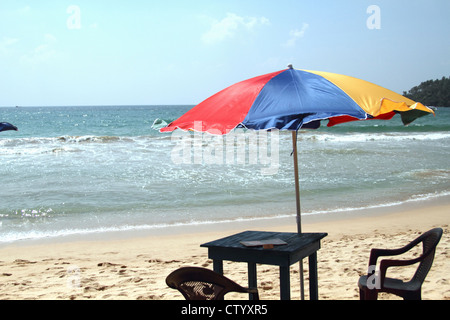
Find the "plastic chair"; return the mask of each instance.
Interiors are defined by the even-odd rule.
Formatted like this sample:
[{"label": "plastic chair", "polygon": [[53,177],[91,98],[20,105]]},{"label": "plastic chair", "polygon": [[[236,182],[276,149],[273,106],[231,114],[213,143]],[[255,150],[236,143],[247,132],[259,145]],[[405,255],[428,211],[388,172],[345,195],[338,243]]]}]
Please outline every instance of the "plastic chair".
[{"label": "plastic chair", "polygon": [[[426,232],[407,245],[401,248],[392,250],[386,249],[372,249],[369,260],[369,271],[368,275],[361,276],[358,283],[360,291],[360,300],[376,300],[379,292],[384,292],[394,294],[401,297],[405,300],[421,300],[421,287],[433,263],[436,247],[442,237],[443,231],[441,228],[436,228]],[[386,272],[389,267],[398,266],[406,266],[415,264],[419,263],[417,270],[411,280],[406,282],[398,279],[386,278]],[[417,258],[406,260],[388,259],[380,261],[380,269],[378,279],[374,273],[377,259],[382,256],[393,256],[400,255],[409,251],[421,243],[423,244],[423,250],[421,255]]]},{"label": "plastic chair", "polygon": [[184,267],[174,271],[166,277],[166,284],[170,287],[178,290],[182,293],[186,300],[223,300],[225,294],[232,292],[249,293],[253,294],[253,298],[257,300],[259,299],[258,290],[255,288],[244,288],[233,281],[211,270],[197,267]]}]

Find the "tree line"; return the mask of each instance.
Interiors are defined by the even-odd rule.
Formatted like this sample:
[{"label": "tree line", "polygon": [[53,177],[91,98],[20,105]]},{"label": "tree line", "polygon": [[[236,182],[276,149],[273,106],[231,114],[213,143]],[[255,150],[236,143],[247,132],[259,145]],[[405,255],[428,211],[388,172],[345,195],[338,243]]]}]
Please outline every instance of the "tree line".
[{"label": "tree line", "polygon": [[450,107],[450,78],[443,77],[442,79],[438,80],[430,80],[423,82],[419,85],[414,87],[408,91],[404,91],[403,94],[404,96],[413,100],[421,103],[427,106],[444,107]]}]

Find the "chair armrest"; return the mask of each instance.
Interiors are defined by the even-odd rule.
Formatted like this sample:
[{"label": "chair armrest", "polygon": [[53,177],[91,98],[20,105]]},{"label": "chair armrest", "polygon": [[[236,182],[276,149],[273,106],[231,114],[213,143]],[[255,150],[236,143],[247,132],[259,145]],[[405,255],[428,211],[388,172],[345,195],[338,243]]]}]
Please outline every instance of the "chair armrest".
[{"label": "chair armrest", "polygon": [[371,266],[375,266],[377,263],[378,258],[384,256],[391,256],[398,255],[404,252],[402,249],[404,248],[396,249],[377,249],[375,248],[371,250],[369,260],[369,267]]},{"label": "chair armrest", "polygon": [[380,282],[382,286],[383,286],[385,278],[386,278],[387,269],[390,267],[396,267],[412,265],[417,263],[423,260],[424,256],[421,255],[420,257],[414,259],[402,260],[385,259],[380,261],[380,268],[379,272]]},{"label": "chair armrest", "polygon": [[396,249],[376,249],[376,248],[371,250],[369,261],[369,266],[374,265],[376,265],[377,259],[382,256],[393,256],[402,254],[408,251],[417,245],[419,241],[416,240],[410,243],[403,247]]}]

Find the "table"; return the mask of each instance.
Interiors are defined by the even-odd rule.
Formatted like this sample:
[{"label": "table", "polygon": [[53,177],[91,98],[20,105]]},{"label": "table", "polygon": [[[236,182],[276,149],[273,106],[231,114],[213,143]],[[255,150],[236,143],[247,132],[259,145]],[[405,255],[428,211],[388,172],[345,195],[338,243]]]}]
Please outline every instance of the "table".
[{"label": "table", "polygon": [[[200,246],[208,248],[208,257],[213,260],[213,270],[223,275],[223,261],[248,262],[248,283],[249,287],[257,287],[257,275],[256,264],[266,264],[279,266],[280,278],[280,299],[285,300],[290,300],[290,276],[289,269],[291,265],[307,257],[309,260],[309,278],[310,300],[318,300],[317,261],[317,252],[320,248],[320,240],[327,236],[327,233],[304,233],[300,234],[296,233],[252,231],[246,231],[234,235],[203,244]],[[269,239],[279,239],[287,243],[284,245],[275,246],[271,249],[265,249],[262,247],[247,247],[240,243],[243,241],[260,241]],[[253,299],[252,294],[249,299]]]}]

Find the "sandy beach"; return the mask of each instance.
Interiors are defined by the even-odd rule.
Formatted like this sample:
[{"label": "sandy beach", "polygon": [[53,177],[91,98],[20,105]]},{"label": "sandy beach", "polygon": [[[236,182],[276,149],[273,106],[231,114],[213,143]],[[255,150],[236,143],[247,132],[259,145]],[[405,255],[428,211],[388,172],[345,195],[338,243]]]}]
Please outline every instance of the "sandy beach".
[{"label": "sandy beach", "polygon": [[[170,272],[182,266],[200,266],[212,269],[212,261],[207,258],[207,250],[199,245],[244,230],[258,230],[296,232],[294,221],[267,221],[260,224],[231,225],[227,228],[206,228],[153,236],[125,237],[121,239],[85,240],[10,245],[0,249],[0,299],[55,299],[70,300],[74,299],[169,300],[179,300],[183,297],[176,291],[165,286],[165,278]],[[450,206],[448,200],[419,206],[413,205],[387,209],[384,213],[345,216],[339,219],[303,219],[303,232],[327,232],[328,236],[322,242],[322,246],[318,253],[319,298],[323,300],[359,300],[357,284],[359,276],[366,273],[370,249],[375,247],[384,248],[398,248],[408,243],[422,233],[434,227],[444,228],[444,234],[437,249],[434,264],[423,286],[422,295],[424,300],[450,300],[450,279],[448,275],[450,268],[449,234]],[[261,300],[279,300],[278,267],[258,264],[258,284]],[[224,262],[224,274],[242,285],[247,285],[247,266],[243,263]],[[292,299],[300,298],[298,264],[291,266]],[[391,295],[380,295],[379,299],[399,299]],[[247,295],[232,295],[227,298],[246,299]],[[404,271],[394,270],[391,275],[405,275]],[[308,298],[308,288],[306,283],[306,298]],[[306,272],[309,264],[304,262]]]}]

